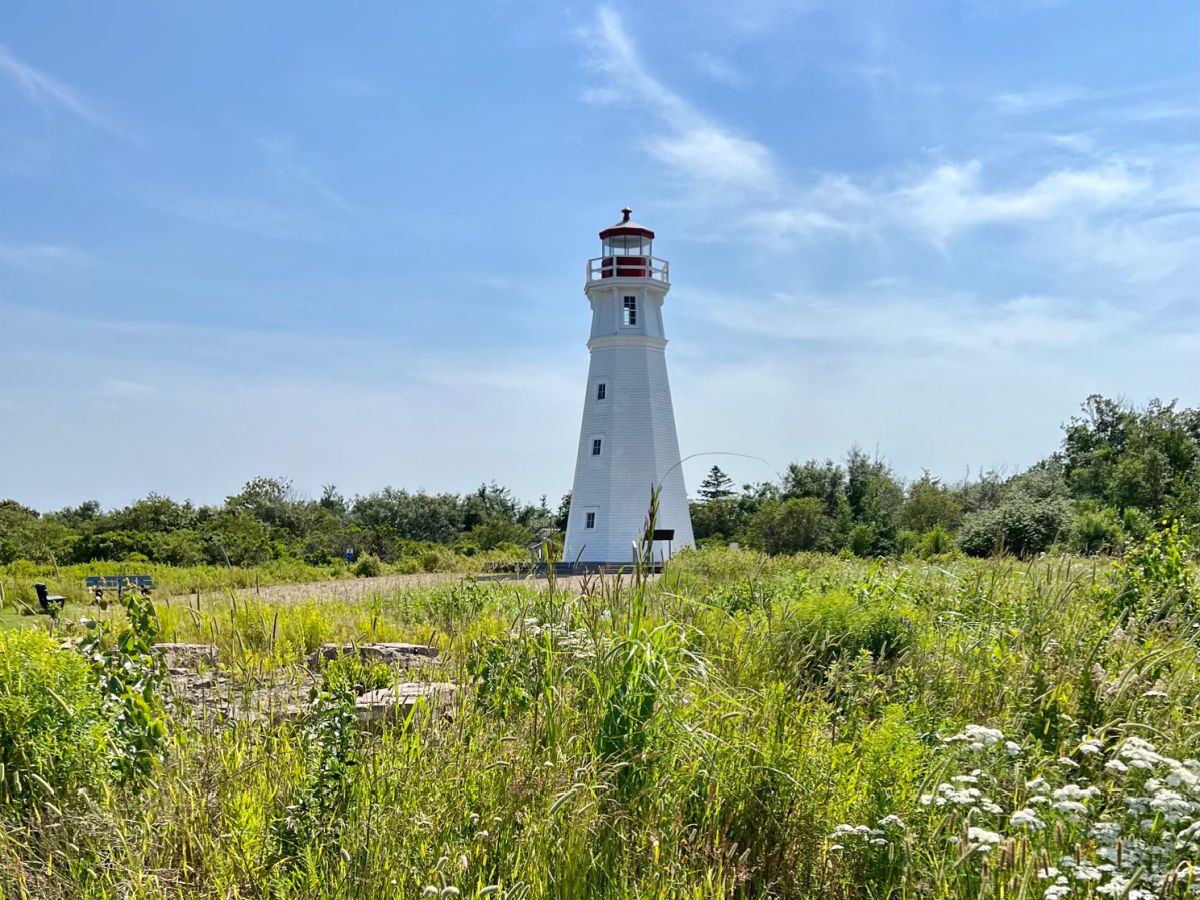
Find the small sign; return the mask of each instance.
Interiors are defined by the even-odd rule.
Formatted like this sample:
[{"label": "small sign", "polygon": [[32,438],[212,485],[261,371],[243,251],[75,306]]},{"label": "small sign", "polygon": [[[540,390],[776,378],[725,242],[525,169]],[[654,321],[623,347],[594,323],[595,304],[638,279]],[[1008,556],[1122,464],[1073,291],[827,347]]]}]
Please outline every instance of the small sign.
[{"label": "small sign", "polygon": [[655,529],[653,532],[653,541],[673,541],[675,532],[674,529]]}]

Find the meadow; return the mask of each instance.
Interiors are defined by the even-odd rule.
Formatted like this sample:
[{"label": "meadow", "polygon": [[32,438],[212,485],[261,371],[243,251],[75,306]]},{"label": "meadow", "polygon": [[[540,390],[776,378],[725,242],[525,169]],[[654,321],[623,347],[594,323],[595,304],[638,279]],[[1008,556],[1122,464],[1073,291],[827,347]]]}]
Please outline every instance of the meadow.
[{"label": "meadow", "polygon": [[[1154,533],[1119,559],[1089,557],[869,560],[818,554],[781,557],[717,548],[680,554],[661,577],[562,583],[471,578],[387,592],[352,602],[308,598],[266,603],[249,590],[213,594],[199,609],[177,600],[100,611],[70,604],[58,623],[28,615],[0,635],[0,882],[7,897],[232,897],[777,898],[1176,897],[1200,895],[1200,726],[1199,592],[1187,536],[1170,529]],[[219,648],[224,689],[237,695],[274,674],[296,670],[305,655],[327,641],[400,640],[434,644],[445,662],[432,677],[461,685],[451,717],[419,706],[406,721],[363,731],[351,713],[356,690],[403,676],[346,659],[328,664],[302,717],[280,723],[236,716],[201,722],[166,692],[161,667],[144,651],[151,639],[211,643]]]}]

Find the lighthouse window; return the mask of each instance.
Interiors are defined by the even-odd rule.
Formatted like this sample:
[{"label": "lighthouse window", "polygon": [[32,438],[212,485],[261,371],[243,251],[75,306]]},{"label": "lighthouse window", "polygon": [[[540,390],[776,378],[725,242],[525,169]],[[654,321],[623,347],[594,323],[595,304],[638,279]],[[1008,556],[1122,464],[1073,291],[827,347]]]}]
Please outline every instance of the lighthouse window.
[{"label": "lighthouse window", "polygon": [[606,396],[606,383],[599,383],[597,386],[597,393],[596,400],[604,400]]},{"label": "lighthouse window", "polygon": [[600,456],[601,452],[602,440],[598,438],[593,440],[592,445],[592,456]]},{"label": "lighthouse window", "polygon": [[636,297],[632,296],[625,296],[623,304],[623,324],[627,326],[633,326],[637,324],[637,304]]},{"label": "lighthouse window", "polygon": [[586,529],[593,529],[595,526],[595,522],[596,514],[593,512],[587,512],[586,515]]}]

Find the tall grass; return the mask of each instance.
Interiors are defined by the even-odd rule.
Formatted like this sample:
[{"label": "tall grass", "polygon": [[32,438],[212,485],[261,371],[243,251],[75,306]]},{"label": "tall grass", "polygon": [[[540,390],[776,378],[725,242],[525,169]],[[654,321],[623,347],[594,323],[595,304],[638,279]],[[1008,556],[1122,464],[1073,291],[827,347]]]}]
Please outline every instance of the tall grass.
[{"label": "tall grass", "polygon": [[[31,819],[10,810],[0,831],[0,880],[14,897],[405,897],[802,898],[1123,896],[1184,896],[1196,886],[1184,862],[1196,858],[1196,835],[1184,833],[1200,816],[1200,737],[1200,657],[1194,631],[1184,618],[1134,618],[1111,599],[1121,580],[1104,565],[1069,560],[877,564],[819,556],[783,560],[721,549],[682,555],[660,579],[590,580],[579,591],[529,583],[468,582],[389,593],[364,601],[273,605],[242,596],[199,611],[159,606],[164,634],[219,643],[232,670],[289,665],[324,639],[412,639],[435,642],[448,662],[438,676],[469,685],[450,720],[419,713],[412,722],[371,734],[341,729],[336,691],[300,723],[206,726],[177,721],[171,759],[149,787],[135,794],[116,787],[59,798]],[[319,828],[288,827],[321,796]]]}]

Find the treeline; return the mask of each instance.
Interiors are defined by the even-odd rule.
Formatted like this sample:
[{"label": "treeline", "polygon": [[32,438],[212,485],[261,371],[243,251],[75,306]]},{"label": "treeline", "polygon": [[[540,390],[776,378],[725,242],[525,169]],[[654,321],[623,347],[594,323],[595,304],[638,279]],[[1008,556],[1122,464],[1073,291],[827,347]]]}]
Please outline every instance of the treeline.
[{"label": "treeline", "polygon": [[429,494],[390,488],[347,500],[330,484],[316,501],[299,495],[287,479],[259,476],[219,505],[196,505],[153,494],[119,509],[104,512],[95,500],[45,515],[11,500],[0,501],[0,564],[22,559],[43,563],[83,563],[97,561],[145,561],[176,565],[258,566],[271,560],[293,558],[318,566],[342,559],[349,548],[358,559],[368,556],[390,563],[445,546],[466,557],[487,550],[518,557],[526,555],[525,545],[538,535],[551,532],[566,514],[549,510],[544,497],[537,506],[520,503],[508,489],[490,483],[469,494]]},{"label": "treeline", "polygon": [[[1143,409],[1094,395],[1065,427],[1060,451],[1011,478],[993,473],[949,485],[927,474],[906,485],[882,459],[852,448],[844,462],[810,460],[789,465],[778,481],[737,488],[714,466],[692,503],[693,528],[699,543],[735,541],[776,554],[815,550],[877,556],[917,552],[931,556],[957,549],[976,556],[1000,552],[1027,555],[1059,547],[1078,552],[1109,552],[1170,518],[1200,524],[1200,411],[1154,401]],[[285,478],[255,478],[221,504],[197,506],[154,494],[120,509],[104,511],[95,500],[55,512],[40,513],[13,500],[0,501],[0,565],[21,559],[56,564],[141,560],[174,565],[257,566],[272,560],[298,559],[319,566],[342,559],[347,548],[390,564],[436,551],[527,558],[530,543],[558,544],[566,522],[569,494],[552,510],[544,497],[535,505],[518,501],[510,490],[493,483],[467,494],[429,494],[390,488],[348,499],[327,485],[318,500],[300,496]]]},{"label": "treeline", "polygon": [[1110,552],[1144,535],[1165,519],[1200,524],[1200,411],[1154,401],[1143,409],[1094,395],[1083,404],[1082,413],[1066,424],[1061,449],[1022,473],[1008,478],[994,472],[950,485],[926,474],[907,485],[895,476],[885,461],[852,448],[843,464],[829,460],[790,464],[778,482],[744,486],[739,492],[716,466],[700,486],[700,499],[692,505],[693,528],[699,543],[733,541],[778,554],[806,551],[849,552],[866,557],[914,552],[929,556],[958,549],[976,557],[1002,552],[1025,556],[1058,547],[1080,553]]}]

